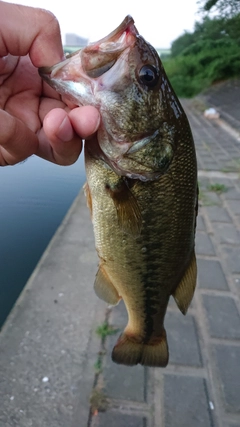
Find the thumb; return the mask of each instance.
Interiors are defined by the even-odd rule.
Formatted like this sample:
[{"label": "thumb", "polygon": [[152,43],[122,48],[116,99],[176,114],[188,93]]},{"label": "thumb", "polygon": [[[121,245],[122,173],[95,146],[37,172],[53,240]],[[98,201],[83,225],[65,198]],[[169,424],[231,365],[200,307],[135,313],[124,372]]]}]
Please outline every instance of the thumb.
[{"label": "thumb", "polygon": [[13,165],[21,161],[22,161],[36,152],[38,147],[38,138],[35,133],[30,130],[22,121],[12,116],[5,111],[0,109],[0,122],[1,126],[0,139],[0,166]]}]

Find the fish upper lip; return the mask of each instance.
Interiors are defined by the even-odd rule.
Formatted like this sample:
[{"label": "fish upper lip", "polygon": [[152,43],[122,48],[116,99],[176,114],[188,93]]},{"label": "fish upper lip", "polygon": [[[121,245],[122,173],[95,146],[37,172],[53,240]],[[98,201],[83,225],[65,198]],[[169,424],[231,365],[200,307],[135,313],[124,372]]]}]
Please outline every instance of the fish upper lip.
[{"label": "fish upper lip", "polygon": [[[96,78],[105,73],[116,61],[119,55],[125,49],[129,42],[127,40],[132,36],[134,37],[139,34],[134,24],[133,18],[129,14],[115,30],[105,37],[96,42],[91,43],[86,47],[71,54],[64,60],[50,67],[43,67],[39,68],[39,75],[51,85],[51,79],[54,79],[64,68],[68,67],[68,64],[73,62],[77,55],[81,57],[82,65],[81,75],[84,72],[85,77]],[[68,77],[65,74],[63,80],[75,80],[70,71]]]},{"label": "fish upper lip", "polygon": [[98,46],[103,45],[107,42],[108,43],[112,41],[113,42],[118,39],[119,39],[120,35],[122,35],[129,27],[129,30],[133,30],[134,27],[134,31],[134,32],[138,34],[138,31],[137,31],[135,26],[134,25],[134,21],[131,15],[127,15],[120,25],[108,35],[96,42],[90,43],[88,46],[90,47],[98,45]]}]

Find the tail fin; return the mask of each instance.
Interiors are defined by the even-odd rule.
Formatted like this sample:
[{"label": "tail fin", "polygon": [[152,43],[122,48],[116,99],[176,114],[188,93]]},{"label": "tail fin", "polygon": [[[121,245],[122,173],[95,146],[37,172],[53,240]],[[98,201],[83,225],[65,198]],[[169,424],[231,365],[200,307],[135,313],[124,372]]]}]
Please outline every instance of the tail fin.
[{"label": "tail fin", "polygon": [[116,363],[131,366],[135,365],[139,363],[145,366],[158,367],[165,367],[168,363],[168,346],[167,342],[165,329],[163,329],[161,337],[154,337],[146,344],[140,343],[132,336],[130,336],[124,333],[120,336],[112,352],[112,360]]}]

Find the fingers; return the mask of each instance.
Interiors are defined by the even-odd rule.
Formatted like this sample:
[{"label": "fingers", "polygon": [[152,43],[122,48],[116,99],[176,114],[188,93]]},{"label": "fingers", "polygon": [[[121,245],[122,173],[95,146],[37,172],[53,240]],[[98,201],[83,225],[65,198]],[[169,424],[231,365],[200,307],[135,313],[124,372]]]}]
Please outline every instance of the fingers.
[{"label": "fingers", "polygon": [[13,165],[24,160],[33,154],[36,154],[49,161],[62,165],[69,165],[74,163],[80,155],[82,148],[82,138],[87,138],[96,132],[100,121],[98,111],[93,107],[81,107],[71,111],[68,116],[66,111],[60,108],[56,108],[50,111],[45,118],[43,126],[38,135],[31,131],[22,121],[15,118],[5,111],[0,110],[0,121],[1,125],[0,140],[0,166]]},{"label": "fingers", "polygon": [[52,162],[62,165],[69,165],[74,163],[80,155],[82,148],[82,141],[80,137],[75,134],[70,120],[65,110],[59,108],[55,108],[48,113],[45,118],[43,124],[43,128],[39,134],[39,146],[36,154],[41,157]]},{"label": "fingers", "polygon": [[13,117],[6,112],[0,109],[0,121],[1,125],[0,140],[0,166],[13,165],[24,160],[36,152],[38,145],[38,139],[34,132],[33,132],[21,121]]},{"label": "fingers", "polygon": [[62,165],[69,165],[74,163],[80,155],[82,148],[82,138],[87,138],[97,131],[100,119],[98,111],[92,107],[82,107],[73,109],[68,115],[65,110],[58,108],[50,111],[46,116],[43,123],[43,130],[40,131],[39,136],[39,146],[36,154],[52,162]]},{"label": "fingers", "polygon": [[51,65],[61,60],[63,55],[59,25],[57,20],[53,14],[42,9],[27,7],[19,5],[0,2],[1,27],[0,30],[0,56],[3,57],[9,53],[13,55],[22,56],[29,54],[33,64],[37,67]]},{"label": "fingers", "polygon": [[91,106],[85,106],[78,108],[74,108],[74,109],[70,111],[69,116],[72,124],[76,132],[84,139],[88,138],[96,132],[99,126],[100,122],[100,115],[97,109]]}]

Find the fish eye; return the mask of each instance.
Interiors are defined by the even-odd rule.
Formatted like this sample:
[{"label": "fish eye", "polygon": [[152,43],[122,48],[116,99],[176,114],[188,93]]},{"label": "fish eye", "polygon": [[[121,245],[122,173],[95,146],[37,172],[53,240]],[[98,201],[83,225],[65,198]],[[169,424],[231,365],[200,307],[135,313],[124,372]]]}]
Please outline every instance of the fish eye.
[{"label": "fish eye", "polygon": [[150,65],[145,65],[140,69],[139,74],[139,78],[141,82],[145,85],[149,87],[154,87],[157,83],[159,79],[159,74],[157,70],[154,66]]}]

